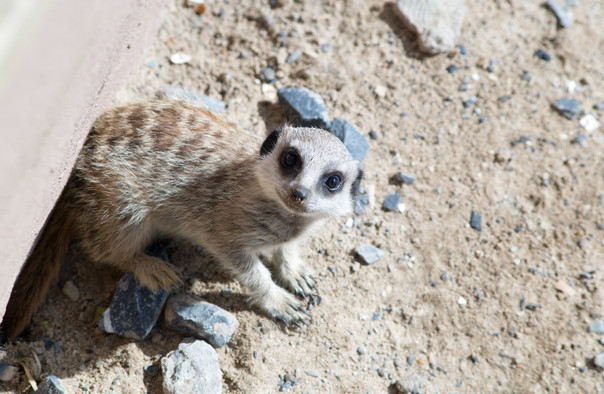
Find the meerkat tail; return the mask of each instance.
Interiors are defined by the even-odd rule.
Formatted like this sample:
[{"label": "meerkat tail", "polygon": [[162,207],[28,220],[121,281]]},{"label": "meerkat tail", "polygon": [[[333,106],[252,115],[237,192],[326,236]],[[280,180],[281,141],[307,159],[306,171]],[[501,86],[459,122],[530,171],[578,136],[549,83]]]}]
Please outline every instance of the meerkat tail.
[{"label": "meerkat tail", "polygon": [[73,221],[65,208],[60,201],[52,212],[37,244],[22,268],[13,288],[2,322],[2,328],[10,341],[14,341],[19,334],[27,327],[36,311],[44,301],[50,286],[60,269],[62,260],[67,252],[70,243]]}]

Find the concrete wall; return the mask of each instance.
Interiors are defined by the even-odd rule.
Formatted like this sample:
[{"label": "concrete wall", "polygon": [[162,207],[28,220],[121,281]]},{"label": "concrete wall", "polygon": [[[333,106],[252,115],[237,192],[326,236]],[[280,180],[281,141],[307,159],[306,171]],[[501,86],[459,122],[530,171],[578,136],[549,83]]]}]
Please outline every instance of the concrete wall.
[{"label": "concrete wall", "polygon": [[155,35],[167,0],[3,0],[0,3],[0,252],[0,316],[3,315],[14,281],[36,238],[65,183],[88,130],[96,116],[110,105],[115,92],[126,80],[130,71],[140,63],[142,51]]}]

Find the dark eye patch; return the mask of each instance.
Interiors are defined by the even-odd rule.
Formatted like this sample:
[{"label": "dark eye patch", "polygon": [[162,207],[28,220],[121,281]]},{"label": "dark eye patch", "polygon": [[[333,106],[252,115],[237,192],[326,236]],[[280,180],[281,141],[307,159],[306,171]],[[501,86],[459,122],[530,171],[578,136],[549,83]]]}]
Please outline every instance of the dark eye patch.
[{"label": "dark eye patch", "polygon": [[281,169],[284,173],[289,174],[297,174],[300,170],[302,168],[303,162],[299,152],[296,148],[291,147],[284,150],[281,155],[280,159],[280,163]]}]

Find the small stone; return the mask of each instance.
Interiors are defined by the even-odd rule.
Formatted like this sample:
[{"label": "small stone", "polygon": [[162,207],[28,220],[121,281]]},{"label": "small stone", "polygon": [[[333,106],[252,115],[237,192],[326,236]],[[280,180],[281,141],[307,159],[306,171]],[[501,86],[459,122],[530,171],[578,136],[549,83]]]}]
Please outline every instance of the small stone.
[{"label": "small stone", "polygon": [[397,172],[394,177],[395,181],[401,184],[404,184],[411,185],[415,182],[416,178],[414,176],[401,172]]},{"label": "small stone", "polygon": [[332,47],[332,43],[325,43],[320,46],[322,52],[326,53],[330,52]]},{"label": "small stone", "polygon": [[512,98],[508,95],[505,95],[498,97],[498,101],[502,103],[504,103],[510,100]]},{"label": "small stone", "polygon": [[250,52],[246,50],[242,50],[239,55],[240,58],[248,58],[250,56]]},{"label": "small stone", "polygon": [[64,285],[62,289],[63,292],[71,301],[76,302],[79,298],[79,290],[71,280],[68,280]]},{"label": "small stone", "polygon": [[600,334],[604,334],[604,320],[599,320],[591,323],[588,327],[588,332],[592,332]]},{"label": "small stone", "polygon": [[302,56],[302,51],[298,49],[297,49],[288,55],[285,61],[289,64],[292,64],[298,61]]},{"label": "small stone", "polygon": [[266,67],[261,71],[261,75],[264,81],[271,83],[275,82],[277,80],[276,75],[276,73],[274,69],[270,67]]},{"label": "small stone", "polygon": [[378,139],[378,135],[376,131],[372,130],[369,132],[369,136],[371,140],[376,140]]},{"label": "small stone", "polygon": [[571,297],[576,294],[576,290],[575,290],[563,280],[561,279],[554,284],[554,288],[559,291]]},{"label": "small stone", "polygon": [[164,315],[165,326],[188,336],[193,336],[199,339],[205,340],[215,347],[222,347],[228,343],[238,326],[238,321],[232,314],[215,305],[184,294],[178,294],[169,298],[166,304]]},{"label": "small stone", "polygon": [[186,101],[196,106],[208,108],[213,111],[220,112],[225,110],[226,106],[224,102],[219,100],[214,99],[208,96],[187,90],[187,89],[170,85],[166,85],[161,93],[162,96],[168,98]]},{"label": "small stone", "polygon": [[353,210],[356,216],[357,215],[362,215],[365,209],[369,203],[369,197],[366,195],[358,195],[354,197],[353,202]]},{"label": "small stone", "polygon": [[369,265],[373,264],[385,256],[385,252],[381,249],[369,244],[366,245],[363,245],[356,248],[355,252],[360,258],[364,264]]},{"label": "small stone", "polygon": [[529,72],[525,70],[522,74],[521,77],[524,81],[528,81],[527,82],[531,80],[531,77]]},{"label": "small stone", "polygon": [[600,127],[600,123],[599,121],[595,119],[595,117],[590,114],[588,114],[581,118],[579,122],[580,124],[586,131],[591,132],[599,128]]},{"label": "small stone", "polygon": [[604,369],[604,353],[600,353],[593,358],[593,364],[597,367],[601,369]]},{"label": "small stone", "polygon": [[382,85],[377,85],[374,91],[377,97],[378,96],[380,98],[384,98],[386,95],[387,91],[388,91],[386,87]]},{"label": "small stone", "polygon": [[481,223],[482,219],[482,215],[476,212],[472,211],[470,221],[470,227],[477,231],[482,231]]},{"label": "small stone", "polygon": [[511,161],[512,157],[510,150],[507,148],[503,147],[503,148],[498,149],[494,157],[495,162],[503,164],[505,163],[509,163]]},{"label": "small stone", "polygon": [[571,144],[575,144],[582,145],[586,142],[588,138],[587,136],[582,134],[579,134],[569,142],[571,142]]},{"label": "small stone", "polygon": [[204,393],[213,394],[222,392],[222,374],[220,369],[216,352],[209,344],[201,340],[182,342],[178,347],[178,349],[171,352],[161,359],[161,364],[163,379],[162,385],[164,393],[177,394],[185,393],[200,394]]},{"label": "small stone", "polygon": [[549,62],[551,59],[551,55],[542,49],[537,49],[534,54],[536,56],[540,59]]},{"label": "small stone", "polygon": [[365,349],[363,347],[359,347],[357,348],[357,352],[360,356],[361,355],[365,354]]},{"label": "small stone", "polygon": [[422,377],[418,374],[412,373],[398,380],[394,383],[394,387],[398,393],[409,394],[417,394],[424,393],[423,386],[424,386]]},{"label": "small stone", "polygon": [[459,69],[459,67],[455,65],[449,65],[446,69],[449,74],[453,74],[457,72]]},{"label": "small stone", "polygon": [[600,344],[604,346],[604,336],[601,337],[599,343],[600,341]]},{"label": "small stone", "polygon": [[370,146],[369,142],[365,136],[361,133],[351,124],[345,120],[340,118],[336,118],[329,127],[329,131],[342,141],[353,158],[361,164],[363,163],[364,159],[369,152]]},{"label": "small stone", "polygon": [[416,362],[417,361],[417,357],[414,355],[408,355],[406,359],[409,366],[413,366]]},{"label": "small stone", "polygon": [[553,107],[561,114],[565,117],[570,120],[576,119],[580,112],[580,105],[578,101],[574,99],[565,98],[561,98],[554,102]]},{"label": "small stone", "polygon": [[460,45],[459,44],[458,49],[460,53],[460,55],[465,56],[467,54],[467,50],[465,46],[464,45]]},{"label": "small stone", "polygon": [[399,193],[393,193],[388,195],[385,199],[383,203],[383,208],[387,211],[393,212],[392,211],[404,212],[405,208],[404,204],[402,203],[402,199]]},{"label": "small stone", "polygon": [[419,50],[427,54],[436,54],[452,50],[455,46],[460,34],[466,9],[464,0],[452,0],[448,1],[432,0],[398,0],[396,4],[395,10],[398,15],[408,27],[417,34],[418,38]]},{"label": "small stone", "polygon": [[595,104],[594,103],[593,108],[594,110],[599,111],[603,109],[604,109],[604,102],[599,102]]},{"label": "small stone", "polygon": [[325,104],[321,96],[315,92],[303,87],[289,88],[279,89],[278,94],[279,104],[283,111],[288,121],[292,122],[295,126],[310,127],[316,127],[328,129],[331,123]]},{"label": "small stone", "polygon": [[53,375],[49,375],[49,376],[45,378],[39,386],[35,394],[65,394],[66,392],[62,385],[60,381],[57,377]]},{"label": "small stone", "polygon": [[310,376],[314,377],[318,377],[320,376],[319,372],[312,370],[306,370],[305,373]]},{"label": "small stone", "polygon": [[547,0],[546,3],[547,7],[549,7],[557,18],[559,26],[563,28],[569,27],[572,23],[572,16],[568,11],[553,0]]},{"label": "small stone", "polygon": [[176,52],[169,57],[170,62],[173,64],[178,65],[185,64],[191,61],[192,57],[189,55],[185,53],[181,52]]},{"label": "small stone", "polygon": [[478,121],[479,124],[482,124],[488,121],[489,117],[487,116],[483,116],[479,118]]},{"label": "small stone", "polygon": [[540,308],[541,308],[541,305],[538,303],[527,303],[525,307],[526,309],[531,311],[535,311]]},{"label": "small stone", "polygon": [[[119,280],[110,306],[106,309],[98,323],[99,327],[106,333],[113,333],[138,340],[143,339],[147,336],[157,321],[169,293],[164,290],[153,292],[137,283],[136,279],[130,274],[126,274]],[[150,255],[161,259],[169,263],[165,247],[160,244],[153,244],[144,252]]]},{"label": "small stone", "polygon": [[463,104],[464,108],[468,108],[473,105],[477,102],[477,97],[475,96],[471,96],[468,100],[464,101]]},{"label": "small stone", "polygon": [[459,297],[457,302],[460,307],[463,308],[467,305],[467,300],[463,297],[459,296],[461,297]]},{"label": "small stone", "polygon": [[159,373],[159,367],[154,364],[150,364],[146,366],[144,370],[147,374],[154,377],[158,375]]},{"label": "small stone", "polygon": [[9,382],[13,380],[17,374],[19,370],[17,367],[10,365],[3,361],[0,361],[0,381],[7,382]]}]

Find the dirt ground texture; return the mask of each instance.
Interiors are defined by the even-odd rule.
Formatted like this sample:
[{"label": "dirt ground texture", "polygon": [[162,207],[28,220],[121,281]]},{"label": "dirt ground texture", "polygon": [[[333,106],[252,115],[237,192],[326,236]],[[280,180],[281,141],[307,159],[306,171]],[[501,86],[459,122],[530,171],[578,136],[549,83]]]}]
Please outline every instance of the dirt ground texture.
[{"label": "dirt ground texture", "polygon": [[[395,392],[394,382],[402,379],[409,388],[419,381],[424,392],[604,392],[604,374],[590,360],[604,350],[600,335],[586,331],[590,323],[604,318],[604,126],[590,132],[557,113],[550,104],[563,96],[578,99],[584,112],[604,121],[604,74],[604,7],[599,0],[578,0],[572,8],[574,25],[560,30],[551,11],[538,2],[508,1],[469,1],[459,43],[466,49],[430,57],[419,57],[415,38],[393,14],[394,3],[379,1],[284,1],[283,7],[271,9],[267,0],[210,0],[202,17],[178,0],[166,14],[157,39],[117,102],[152,96],[169,83],[225,101],[225,116],[261,136],[283,121],[276,103],[275,88],[305,86],[322,95],[331,117],[344,117],[366,135],[373,130],[378,134],[364,163],[364,187],[371,201],[363,215],[331,222],[310,238],[302,253],[317,277],[322,303],[312,310],[312,324],[302,330],[284,328],[245,304],[246,291],[219,269],[219,265],[195,246],[173,243],[169,250],[172,262],[183,270],[187,282],[181,292],[194,293],[234,313],[241,324],[229,345],[217,350],[223,377],[224,392],[245,393],[278,392],[283,375],[290,372],[297,380],[289,392]],[[57,375],[68,392],[161,392],[160,359],[184,338],[158,326],[144,342],[102,333],[96,325],[97,307],[107,307],[121,273],[91,265],[74,249],[25,339],[2,349],[15,359],[31,364],[33,351],[40,360],[39,380],[49,374]],[[381,260],[370,266],[359,264],[353,250],[361,244],[373,244],[387,252]],[[383,211],[382,200],[394,190],[403,196],[405,212]],[[3,391],[26,392],[29,384],[22,371]],[[79,288],[80,300],[72,303],[60,290],[69,279]],[[390,180],[399,170],[417,177],[414,184],[400,186]],[[167,58],[178,50],[193,56],[189,64],[172,65]],[[278,79],[272,86],[261,81],[261,70],[268,66],[275,68]],[[471,212],[482,214],[482,232],[469,227]],[[291,65],[284,59],[298,48],[303,56]],[[533,54],[539,48],[552,55],[546,62]],[[267,27],[262,15],[272,15],[273,22]],[[463,104],[474,95],[477,101],[468,107]],[[452,74],[446,70],[451,64],[460,68]]]}]

